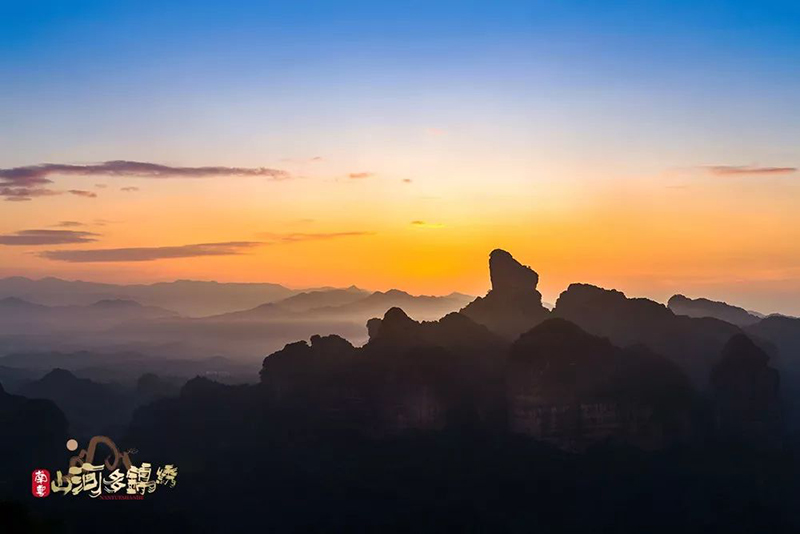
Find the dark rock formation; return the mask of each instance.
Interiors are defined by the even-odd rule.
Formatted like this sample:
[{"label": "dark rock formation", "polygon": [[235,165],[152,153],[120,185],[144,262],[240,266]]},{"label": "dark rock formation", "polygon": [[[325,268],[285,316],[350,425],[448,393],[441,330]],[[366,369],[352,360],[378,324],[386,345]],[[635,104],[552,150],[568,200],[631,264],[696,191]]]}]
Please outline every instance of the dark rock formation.
[{"label": "dark rock formation", "polygon": [[722,350],[719,363],[712,369],[710,380],[717,406],[719,429],[723,435],[740,438],[753,444],[768,445],[778,443],[781,437],[782,427],[781,403],[779,393],[779,372],[768,366],[769,356],[743,333],[732,337]]},{"label": "dark rock formation", "polygon": [[265,358],[260,373],[261,382],[275,397],[281,397],[299,390],[312,390],[320,387],[321,383],[329,380],[333,373],[340,369],[356,356],[356,349],[346,340],[336,335],[322,336],[311,336],[311,343],[300,341],[286,345],[283,349]]},{"label": "dark rock formation", "polygon": [[509,359],[508,382],[509,423],[511,430],[529,435],[567,449],[580,449],[598,440],[613,439],[656,449],[673,440],[685,438],[688,434],[694,395],[688,379],[675,364],[647,350],[617,348],[606,339],[588,334],[575,325],[562,319],[549,319],[521,336],[512,346]]},{"label": "dark rock formation", "polygon": [[725,303],[702,298],[692,299],[688,298],[683,295],[678,294],[671,297],[668,302],[668,308],[677,315],[681,315],[698,318],[708,317],[715,318],[742,327],[754,324],[761,320],[760,317],[742,308]]},{"label": "dark rock formation", "polygon": [[497,249],[491,252],[489,264],[492,288],[485,297],[479,297],[462,309],[461,313],[476,322],[484,325],[494,332],[510,340],[516,339],[519,335],[533,327],[549,316],[549,311],[542,305],[542,296],[537,290],[538,274],[529,267],[522,265],[504,250]]},{"label": "dark rock formation", "polygon": [[451,313],[437,321],[425,322],[418,322],[411,319],[400,308],[391,308],[382,319],[371,319],[367,325],[370,338],[367,346],[371,349],[394,350],[404,350],[416,346],[441,347],[452,349],[461,352],[481,352],[490,357],[506,346],[506,342],[483,325],[477,323],[462,313]]},{"label": "dark rock formation", "polygon": [[370,340],[364,347],[356,348],[338,336],[312,337],[310,344],[303,342],[292,343],[265,359],[261,373],[261,383],[268,395],[319,426],[353,430],[378,435],[413,429],[438,429],[470,419],[486,419],[499,409],[496,405],[500,392],[506,343],[483,326],[458,313],[453,313],[436,322],[416,322],[398,308],[392,308],[381,318],[368,321]]},{"label": "dark rock formation", "polygon": [[604,289],[586,284],[572,284],[560,295],[553,313],[578,325],[591,334],[607,337],[616,345],[623,347],[642,344],[678,363],[699,388],[706,387],[708,374],[721,349],[731,336],[742,331],[736,326],[713,318],[693,318],[676,315],[662,304],[643,298],[627,298],[622,292]]}]

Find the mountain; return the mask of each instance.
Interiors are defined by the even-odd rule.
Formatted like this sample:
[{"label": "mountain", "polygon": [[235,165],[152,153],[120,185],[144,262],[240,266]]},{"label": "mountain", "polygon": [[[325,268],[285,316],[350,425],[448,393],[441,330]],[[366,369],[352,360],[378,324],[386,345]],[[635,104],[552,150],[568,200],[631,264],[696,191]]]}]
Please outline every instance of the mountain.
[{"label": "mountain", "polygon": [[[339,531],[366,530],[441,531],[460,530],[515,531],[529,527],[547,532],[676,532],[702,525],[721,530],[756,531],[753,510],[775,515],[778,530],[791,532],[798,523],[784,519],[799,493],[794,453],[739,443],[751,428],[770,427],[776,380],[759,343],[740,341],[741,328],[716,319],[680,317],[658,303],[591,286],[573,285],[559,297],[553,317],[532,315],[512,326],[522,334],[511,340],[512,329],[500,320],[518,308],[536,310],[535,278],[521,266],[513,266],[521,275],[515,291],[504,283],[500,267],[493,279],[492,308],[482,318],[495,328],[455,311],[436,321],[416,321],[399,307],[367,322],[368,341],[360,347],[337,335],[316,335],[292,341],[263,359],[259,384],[228,386],[202,377],[189,380],[176,397],[162,398],[135,411],[124,445],[178,462],[185,481],[204,480],[204,485],[187,483],[170,503],[169,514],[190,516],[214,531],[254,527],[274,531]],[[246,469],[233,468],[219,458],[259,458]],[[694,388],[684,367],[703,378]],[[280,307],[276,304],[260,309],[265,315]],[[270,513],[263,513],[263,502],[271,502]],[[217,508],[232,512],[220,519]],[[198,502],[214,502],[214,507],[197,506]],[[770,432],[752,434],[769,439]]]},{"label": "mountain", "polygon": [[744,334],[737,334],[731,338],[722,350],[719,361],[712,370],[710,380],[718,411],[717,421],[724,436],[745,440],[759,446],[773,446],[779,442],[782,437],[782,413],[779,391],[780,380],[778,371],[768,366],[769,356]]},{"label": "mountain", "polygon": [[703,298],[691,299],[679,294],[671,297],[668,302],[668,308],[677,315],[681,315],[698,318],[709,317],[715,318],[742,327],[754,324],[761,320],[762,316],[756,314],[739,307],[722,302],[714,301]]},{"label": "mountain", "polygon": [[281,308],[293,312],[305,312],[316,308],[335,307],[347,305],[367,297],[370,293],[355,286],[343,289],[330,289],[302,292],[274,303]]},{"label": "mountain", "polygon": [[56,403],[65,413],[70,423],[70,429],[76,436],[87,437],[112,433],[108,431],[128,419],[134,407],[131,392],[112,385],[98,383],[88,379],[79,378],[69,371],[55,368],[38,380],[21,387],[20,394],[29,398],[50,400]]},{"label": "mountain", "polygon": [[774,315],[765,318],[756,323],[745,328],[746,332],[757,338],[765,339],[772,343],[778,350],[777,357],[773,358],[773,363],[781,372],[796,376],[800,379],[800,318],[796,318]]},{"label": "mountain", "polygon": [[584,284],[572,284],[559,297],[553,312],[555,316],[569,320],[591,334],[609,338],[613,344],[623,347],[641,344],[679,364],[692,379],[697,387],[705,388],[708,374],[722,348],[733,335],[742,332],[739,327],[714,318],[695,318],[676,315],[664,305],[644,298],[628,298],[621,292]]},{"label": "mountain", "polygon": [[[368,293],[356,288],[351,288],[344,290],[328,290],[303,293],[277,302],[263,304],[252,309],[215,316],[207,318],[216,322],[235,321],[257,321],[282,320],[305,321],[340,320],[364,324],[367,319],[382,315],[392,308],[398,307],[406,310],[411,315],[420,319],[438,318],[446,314],[457,310],[473,297],[456,293],[445,296],[415,296],[403,291],[393,289],[386,292]],[[342,304],[318,306],[312,305],[325,302]]]},{"label": "mountain", "polygon": [[107,329],[125,322],[154,320],[175,317],[175,312],[152,306],[144,306],[132,300],[120,299],[110,299],[102,300],[86,306],[69,305],[65,306],[47,306],[33,303],[14,297],[8,297],[0,300],[0,334],[10,334],[17,335],[25,333],[39,334],[60,331],[74,332],[95,331]]},{"label": "mountain", "polygon": [[581,449],[590,443],[606,439],[620,440],[645,447],[661,447],[671,440],[688,438],[695,395],[687,377],[674,363],[650,351],[639,349],[621,349],[611,344],[608,339],[590,335],[565,319],[548,319],[520,337],[510,348],[508,379],[509,418],[511,429],[568,449]]},{"label": "mountain", "polygon": [[19,392],[24,384],[38,380],[44,372],[59,368],[97,382],[111,382],[120,384],[126,389],[132,389],[142,375],[155,374],[170,383],[182,383],[195,376],[207,376],[226,383],[253,380],[252,374],[257,367],[219,357],[206,358],[178,359],[169,354],[148,355],[132,351],[98,352],[92,351],[65,352],[17,352],[0,356],[0,379],[4,380],[10,391]]},{"label": "mountain", "polygon": [[0,278],[0,297],[15,297],[37,303],[53,306],[64,306],[68,305],[85,306],[101,300],[130,299],[148,306],[162,307],[189,316],[203,316],[250,308],[266,302],[271,302],[289,297],[298,292],[277,284],[261,283],[220,283],[212,281],[198,281],[184,280],[150,284],[122,285],[77,281],[68,281],[50,277],[37,280],[21,277]]},{"label": "mountain", "polygon": [[521,264],[504,250],[496,249],[490,253],[489,266],[492,288],[485,297],[478,297],[461,310],[462,314],[487,327],[494,332],[510,340],[516,339],[519,335],[533,327],[548,317],[550,312],[542,303],[542,297],[536,288],[538,284],[538,274],[529,267]]},{"label": "mountain", "polygon": [[766,340],[774,346],[776,351],[770,354],[770,364],[780,372],[781,382],[780,387],[786,409],[788,423],[795,429],[800,428],[800,319],[774,315],[763,319],[757,323],[746,327],[745,332],[754,339],[761,340]]},{"label": "mountain", "polygon": [[400,290],[393,289],[385,292],[375,292],[367,296],[344,305],[336,306],[319,307],[308,311],[311,316],[323,316],[351,317],[361,322],[370,317],[382,316],[391,308],[401,308],[411,316],[421,320],[436,319],[448,313],[456,311],[473,297],[457,293],[444,296],[416,296]]},{"label": "mountain", "polygon": [[0,431],[3,435],[0,444],[0,500],[11,498],[18,499],[22,481],[29,478],[33,467],[57,465],[56,460],[64,455],[58,454],[63,450],[64,444],[69,437],[67,420],[63,412],[51,400],[33,399],[7,393],[0,384]]}]

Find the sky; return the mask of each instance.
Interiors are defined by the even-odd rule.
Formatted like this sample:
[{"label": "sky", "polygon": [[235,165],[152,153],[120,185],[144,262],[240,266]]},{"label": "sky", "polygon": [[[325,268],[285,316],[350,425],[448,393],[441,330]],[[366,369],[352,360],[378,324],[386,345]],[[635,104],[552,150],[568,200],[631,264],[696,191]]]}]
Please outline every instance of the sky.
[{"label": "sky", "polygon": [[417,294],[482,293],[488,289],[487,255],[493,248],[504,248],[540,273],[540,289],[550,303],[572,282],[591,283],[662,301],[675,293],[721,299],[764,312],[800,313],[800,5],[796,2],[697,1],[581,2],[576,1],[214,2],[9,2],[0,2],[0,274],[126,283],[184,279],[272,282],[298,287],[357,285],[374,290],[401,288]]}]

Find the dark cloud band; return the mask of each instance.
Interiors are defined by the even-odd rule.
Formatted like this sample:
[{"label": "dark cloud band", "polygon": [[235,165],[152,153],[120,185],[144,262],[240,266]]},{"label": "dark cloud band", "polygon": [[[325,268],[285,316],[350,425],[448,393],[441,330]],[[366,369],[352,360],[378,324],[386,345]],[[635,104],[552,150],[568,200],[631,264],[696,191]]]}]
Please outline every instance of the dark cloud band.
[{"label": "dark cloud band", "polygon": [[177,246],[121,248],[111,249],[73,250],[54,250],[41,252],[39,256],[51,260],[75,263],[114,262],[140,262],[167,259],[212,256],[239,255],[262,244],[258,242],[224,242],[218,243],[193,244]]},{"label": "dark cloud band", "polygon": [[42,186],[53,183],[51,177],[68,175],[75,176],[103,176],[134,177],[160,179],[177,178],[199,178],[229,176],[250,176],[265,177],[272,180],[283,180],[291,177],[287,171],[262,167],[255,168],[218,166],[188,167],[170,166],[152,163],[118,160],[95,164],[83,165],[55,164],[43,164],[0,169],[0,195],[9,200],[30,200],[36,197],[61,194]]},{"label": "dark cloud band", "polygon": [[34,229],[18,231],[12,234],[0,235],[0,245],[23,246],[48,245],[67,244],[84,243],[96,241],[99,234],[83,231]]}]

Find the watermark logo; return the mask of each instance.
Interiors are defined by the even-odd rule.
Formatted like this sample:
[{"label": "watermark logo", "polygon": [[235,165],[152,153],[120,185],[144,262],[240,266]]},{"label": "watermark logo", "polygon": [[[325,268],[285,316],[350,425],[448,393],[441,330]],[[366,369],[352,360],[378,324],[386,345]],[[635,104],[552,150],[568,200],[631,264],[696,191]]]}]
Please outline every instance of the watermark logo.
[{"label": "watermark logo", "polygon": [[[173,464],[154,467],[149,461],[137,465],[132,462],[131,455],[139,451],[131,449],[121,453],[115,443],[107,436],[95,436],[89,442],[87,447],[71,458],[65,474],[58,469],[53,479],[47,469],[37,469],[32,472],[32,494],[38,498],[48,497],[49,493],[76,496],[82,494],[105,500],[142,500],[145,495],[154,493],[159,486],[174,488],[177,483],[178,468]],[[109,454],[103,460],[96,459],[99,447],[106,448]],[[79,445],[76,440],[72,439],[67,442],[67,450],[76,451]]]},{"label": "watermark logo", "polygon": [[37,469],[32,472],[31,489],[33,496],[37,498],[43,498],[49,496],[50,492],[51,477],[49,471],[45,469]]}]

